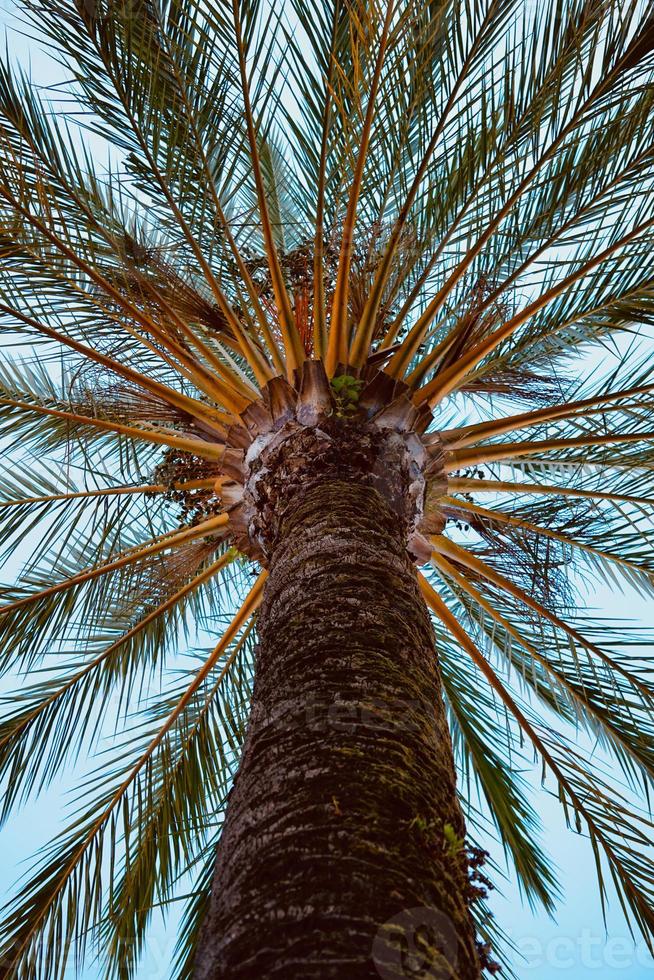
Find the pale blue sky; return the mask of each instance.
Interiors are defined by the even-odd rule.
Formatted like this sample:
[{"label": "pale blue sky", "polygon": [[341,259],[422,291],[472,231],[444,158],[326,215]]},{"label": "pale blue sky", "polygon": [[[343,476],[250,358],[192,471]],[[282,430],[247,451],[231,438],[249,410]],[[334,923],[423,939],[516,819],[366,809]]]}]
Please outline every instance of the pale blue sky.
[{"label": "pale blue sky", "polygon": [[[585,841],[565,828],[560,806],[555,798],[540,792],[538,799],[546,846],[560,872],[560,882],[564,896],[554,922],[539,912],[535,916],[522,904],[516,885],[510,881],[503,886],[503,895],[495,894],[490,901],[497,918],[516,945],[524,960],[517,956],[513,959],[517,977],[531,980],[654,980],[654,961],[641,942],[633,942],[616,900],[609,903],[606,931],[603,924],[592,853]],[[69,787],[75,784],[75,773],[71,772],[63,782],[54,786],[39,802],[27,808],[8,824],[0,837],[0,896],[13,885],[24,864],[38,845],[47,841],[60,826]],[[153,926],[144,959],[138,973],[138,980],[165,980],[175,941],[178,907],[171,910],[166,923],[159,918]],[[0,0],[0,20],[9,30],[8,39],[11,56],[31,71],[35,81],[49,85],[56,77],[52,63],[14,30],[10,0]],[[593,590],[592,603],[607,616],[632,617],[652,624],[652,607],[632,592],[617,595],[604,586]],[[100,971],[92,965],[83,973],[83,980],[97,980]],[[536,770],[533,778],[536,785],[539,774]],[[67,975],[73,980],[72,968]]]}]

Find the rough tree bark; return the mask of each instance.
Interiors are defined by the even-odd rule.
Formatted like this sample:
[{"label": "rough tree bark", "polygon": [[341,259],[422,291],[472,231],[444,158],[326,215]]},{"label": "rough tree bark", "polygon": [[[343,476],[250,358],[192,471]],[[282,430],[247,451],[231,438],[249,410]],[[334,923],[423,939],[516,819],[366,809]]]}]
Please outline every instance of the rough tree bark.
[{"label": "rough tree bark", "polygon": [[220,842],[212,897],[201,936],[195,971],[196,980],[258,978],[291,980],[381,978],[479,978],[480,968],[469,907],[470,891],[462,814],[456,798],[454,765],[431,626],[406,545],[406,524],[374,485],[332,471],[296,490],[285,503],[270,554],[268,583],[259,616],[259,636],[252,715]]}]

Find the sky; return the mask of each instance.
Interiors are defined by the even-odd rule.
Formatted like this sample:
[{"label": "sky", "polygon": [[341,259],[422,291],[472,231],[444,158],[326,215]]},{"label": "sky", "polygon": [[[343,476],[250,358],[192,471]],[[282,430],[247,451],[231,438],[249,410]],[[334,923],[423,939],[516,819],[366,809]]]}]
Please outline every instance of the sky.
[{"label": "sky", "polygon": [[[543,840],[558,870],[563,898],[552,920],[539,911],[533,914],[522,902],[516,883],[508,879],[491,897],[490,906],[517,949],[511,961],[519,980],[654,980],[654,961],[642,941],[632,938],[617,901],[610,891],[605,928],[597,886],[593,855],[587,842],[566,828],[559,802],[542,791],[536,799],[544,829]],[[50,839],[61,825],[69,792],[76,779],[72,770],[36,802],[10,821],[0,835],[0,901],[13,891],[17,877],[24,872],[37,847]],[[181,903],[166,916],[156,915],[136,980],[166,980],[173,952]],[[50,60],[39,52],[35,45],[17,32],[11,0],[0,0],[0,25],[7,34],[9,54],[42,86],[56,81],[56,69]],[[593,588],[592,603],[599,613],[612,617],[626,617],[652,625],[652,606],[628,589],[623,595],[605,587]],[[78,980],[97,980],[101,972],[91,963]],[[492,855],[502,863],[501,851],[495,847]],[[530,777],[536,786],[540,779],[536,770]],[[76,980],[72,967],[65,980]]]}]

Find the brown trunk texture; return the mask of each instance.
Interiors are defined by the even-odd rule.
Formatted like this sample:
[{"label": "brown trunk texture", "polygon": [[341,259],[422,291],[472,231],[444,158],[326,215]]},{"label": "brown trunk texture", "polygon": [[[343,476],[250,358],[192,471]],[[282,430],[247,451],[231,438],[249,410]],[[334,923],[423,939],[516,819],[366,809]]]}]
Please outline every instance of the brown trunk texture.
[{"label": "brown trunk texture", "polygon": [[201,936],[195,971],[196,980],[276,980],[358,980],[362,978],[480,978],[480,969],[469,906],[470,891],[462,814],[456,798],[454,766],[431,625],[407,551],[405,526],[373,486],[333,479],[308,486],[285,511],[270,561],[270,574],[259,616],[259,642],[251,718],[219,845],[212,898]]}]

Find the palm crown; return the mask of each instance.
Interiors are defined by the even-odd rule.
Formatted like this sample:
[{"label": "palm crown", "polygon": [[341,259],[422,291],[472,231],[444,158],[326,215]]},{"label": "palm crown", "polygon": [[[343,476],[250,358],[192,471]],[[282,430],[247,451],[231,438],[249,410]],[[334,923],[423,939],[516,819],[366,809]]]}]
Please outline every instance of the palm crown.
[{"label": "palm crown", "polygon": [[[25,562],[16,584],[4,586],[0,622],[3,669],[26,673],[0,728],[0,764],[6,785],[3,815],[49,782],[79,750],[91,751],[108,716],[124,727],[125,739],[86,783],[72,824],[57,838],[5,913],[6,955],[10,976],[55,977],[72,945],[83,951],[88,933],[100,937],[110,975],[132,976],[153,905],[169,900],[185,870],[196,877],[179,946],[179,976],[188,975],[208,883],[219,812],[236,765],[250,689],[256,613],[266,573],[248,534],[243,492],[246,452],[283,413],[317,400],[344,419],[386,411],[438,461],[415,538],[421,588],[433,616],[463,798],[477,784],[527,897],[551,909],[557,890],[516,759],[533,750],[573,824],[592,839],[602,891],[607,869],[626,911],[647,936],[654,930],[654,870],[646,852],[652,824],[622,801],[622,788],[570,739],[575,724],[591,732],[633,783],[648,786],[654,775],[651,672],[638,634],[589,619],[576,609],[573,569],[654,592],[651,534],[652,369],[636,337],[653,320],[654,22],[647,3],[570,0],[517,4],[510,0],[290,0],[283,10],[259,1],[25,0],[24,14],[63,62],[70,80],[62,117],[6,62],[0,69],[1,303],[5,353],[0,364],[2,547]],[[196,664],[175,658],[185,629],[228,616],[218,644]],[[113,148],[106,165],[97,164],[87,146],[89,129]]]}]

